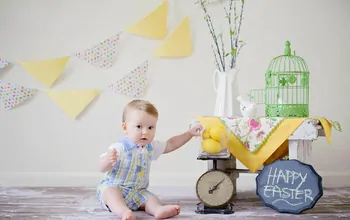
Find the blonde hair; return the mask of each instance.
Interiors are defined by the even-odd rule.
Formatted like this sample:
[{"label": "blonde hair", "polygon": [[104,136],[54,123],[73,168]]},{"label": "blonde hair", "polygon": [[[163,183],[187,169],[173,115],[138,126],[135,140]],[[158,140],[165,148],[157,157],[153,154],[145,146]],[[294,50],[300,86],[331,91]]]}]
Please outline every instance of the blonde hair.
[{"label": "blonde hair", "polygon": [[128,111],[133,110],[140,110],[145,112],[157,118],[158,118],[158,111],[156,107],[151,103],[147,101],[137,99],[130,102],[126,105],[124,109],[122,118],[122,122],[125,122],[126,114],[127,116]]}]

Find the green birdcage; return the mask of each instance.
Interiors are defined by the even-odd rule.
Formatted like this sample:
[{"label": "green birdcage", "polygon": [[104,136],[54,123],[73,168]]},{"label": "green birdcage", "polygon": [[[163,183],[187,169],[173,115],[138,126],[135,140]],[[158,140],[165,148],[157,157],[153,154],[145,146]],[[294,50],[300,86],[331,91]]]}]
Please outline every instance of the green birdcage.
[{"label": "green birdcage", "polygon": [[267,117],[309,117],[309,70],[303,58],[296,56],[295,52],[292,54],[289,41],[286,41],[285,46],[284,55],[276,57],[271,61],[265,75],[265,81],[266,85],[265,89],[254,89],[250,91],[250,99],[258,104],[265,104],[265,113]]}]

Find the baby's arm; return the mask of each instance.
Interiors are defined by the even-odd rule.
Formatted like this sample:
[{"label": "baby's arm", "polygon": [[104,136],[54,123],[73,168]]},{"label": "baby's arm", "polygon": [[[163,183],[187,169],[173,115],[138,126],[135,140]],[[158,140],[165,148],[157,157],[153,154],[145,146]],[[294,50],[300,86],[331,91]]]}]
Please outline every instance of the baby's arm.
[{"label": "baby's arm", "polygon": [[189,132],[186,132],[179,135],[174,136],[167,141],[166,147],[164,153],[168,153],[173,151],[181,147],[187,143],[192,137]]},{"label": "baby's arm", "polygon": [[115,149],[111,149],[109,152],[101,156],[99,160],[99,168],[100,172],[106,172],[110,170],[117,159],[117,153]]},{"label": "baby's arm", "polygon": [[122,150],[122,145],[118,143],[119,144],[115,144],[110,147],[108,152],[101,154],[99,161],[99,171],[102,172],[108,172],[115,164],[118,158],[121,154]]},{"label": "baby's arm", "polygon": [[188,131],[179,135],[177,135],[171,138],[167,141],[166,147],[164,153],[168,153],[173,151],[181,147],[187,143],[193,136],[200,136],[200,134],[198,131],[202,129],[202,126],[199,124],[192,126]]}]

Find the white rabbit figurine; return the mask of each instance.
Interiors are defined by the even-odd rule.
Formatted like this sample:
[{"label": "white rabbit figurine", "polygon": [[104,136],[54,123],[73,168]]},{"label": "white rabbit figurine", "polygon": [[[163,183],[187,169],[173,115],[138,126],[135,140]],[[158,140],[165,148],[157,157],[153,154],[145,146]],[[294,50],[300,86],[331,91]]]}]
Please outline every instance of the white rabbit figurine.
[{"label": "white rabbit figurine", "polygon": [[255,103],[253,102],[248,101],[244,99],[240,96],[238,96],[237,99],[240,103],[240,110],[243,117],[252,117],[256,116],[257,112],[257,108]]}]

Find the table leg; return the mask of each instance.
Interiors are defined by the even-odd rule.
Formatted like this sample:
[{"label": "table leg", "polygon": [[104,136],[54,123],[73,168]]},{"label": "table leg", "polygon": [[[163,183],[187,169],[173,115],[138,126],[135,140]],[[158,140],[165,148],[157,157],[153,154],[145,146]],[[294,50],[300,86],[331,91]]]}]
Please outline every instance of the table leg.
[{"label": "table leg", "polygon": [[298,146],[298,157],[301,162],[307,163],[311,163],[312,149],[312,140],[300,140]]},{"label": "table leg", "polygon": [[298,159],[298,142],[300,141],[296,140],[289,140],[289,144],[288,155],[289,159]]},{"label": "table leg", "polygon": [[296,159],[302,162],[309,163],[310,163],[312,148],[312,140],[289,140],[289,159]]}]

